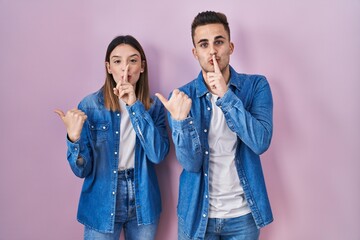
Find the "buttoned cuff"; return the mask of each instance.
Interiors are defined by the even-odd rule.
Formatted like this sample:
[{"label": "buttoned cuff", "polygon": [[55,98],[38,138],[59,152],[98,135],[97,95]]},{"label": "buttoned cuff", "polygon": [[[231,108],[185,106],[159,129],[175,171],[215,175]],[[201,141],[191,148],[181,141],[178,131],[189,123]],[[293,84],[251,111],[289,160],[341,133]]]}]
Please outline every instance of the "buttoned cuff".
[{"label": "buttoned cuff", "polygon": [[144,106],[138,99],[134,104],[130,106],[126,106],[126,107],[128,111],[130,116],[142,116],[146,111]]},{"label": "buttoned cuff", "polygon": [[239,101],[242,105],[242,103],[239,99],[230,88],[229,88],[227,92],[220,98],[216,101],[216,105],[222,109],[222,111],[226,112],[233,108],[235,105],[239,104]]},{"label": "buttoned cuff", "polygon": [[186,119],[182,120],[176,120],[171,117],[170,117],[172,122],[172,126],[173,130],[177,131],[181,131],[191,127],[193,127],[194,122],[192,117],[187,117]]},{"label": "buttoned cuff", "polygon": [[78,155],[80,151],[80,147],[79,140],[81,139],[79,139],[75,142],[71,142],[68,137],[67,135],[67,143],[68,151],[72,154],[78,156]]}]

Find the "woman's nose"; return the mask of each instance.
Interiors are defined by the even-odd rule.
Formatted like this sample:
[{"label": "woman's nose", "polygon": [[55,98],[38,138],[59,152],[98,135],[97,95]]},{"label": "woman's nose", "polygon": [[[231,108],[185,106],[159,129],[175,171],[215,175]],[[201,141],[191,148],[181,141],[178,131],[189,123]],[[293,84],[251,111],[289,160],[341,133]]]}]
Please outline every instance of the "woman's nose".
[{"label": "woman's nose", "polygon": [[126,69],[127,67],[129,71],[129,64],[128,63],[124,63],[123,65],[122,63],[121,70],[124,72]]}]

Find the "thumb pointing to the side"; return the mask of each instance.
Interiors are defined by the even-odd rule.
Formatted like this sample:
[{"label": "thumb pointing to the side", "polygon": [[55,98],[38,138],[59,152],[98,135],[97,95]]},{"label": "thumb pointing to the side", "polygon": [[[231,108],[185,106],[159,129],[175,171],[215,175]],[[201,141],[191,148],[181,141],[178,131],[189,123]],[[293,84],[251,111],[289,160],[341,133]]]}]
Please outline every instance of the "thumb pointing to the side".
[{"label": "thumb pointing to the side", "polygon": [[65,115],[63,111],[59,109],[54,110],[54,111],[57,115],[58,113],[58,115],[62,120],[65,116]]},{"label": "thumb pointing to the side", "polygon": [[157,96],[164,106],[168,103],[168,101],[162,94],[158,93],[154,94]]}]

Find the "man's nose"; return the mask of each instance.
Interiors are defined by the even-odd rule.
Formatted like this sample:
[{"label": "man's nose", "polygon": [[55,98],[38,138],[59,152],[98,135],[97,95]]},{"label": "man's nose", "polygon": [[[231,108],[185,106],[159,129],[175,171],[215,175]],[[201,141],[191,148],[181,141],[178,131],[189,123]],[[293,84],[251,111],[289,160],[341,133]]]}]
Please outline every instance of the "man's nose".
[{"label": "man's nose", "polygon": [[210,47],[210,55],[212,56],[217,54],[217,52],[216,48],[212,45]]}]

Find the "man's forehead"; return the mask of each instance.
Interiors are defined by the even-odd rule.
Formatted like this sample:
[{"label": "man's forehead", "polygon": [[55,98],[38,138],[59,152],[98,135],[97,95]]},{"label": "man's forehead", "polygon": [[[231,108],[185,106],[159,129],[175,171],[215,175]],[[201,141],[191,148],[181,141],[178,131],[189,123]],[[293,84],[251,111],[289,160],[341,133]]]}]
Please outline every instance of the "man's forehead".
[{"label": "man's forehead", "polygon": [[209,24],[205,25],[199,26],[195,29],[194,35],[194,39],[196,43],[197,42],[196,40],[204,39],[209,41],[212,40],[219,38],[228,38],[228,35],[223,25],[221,24]]}]

